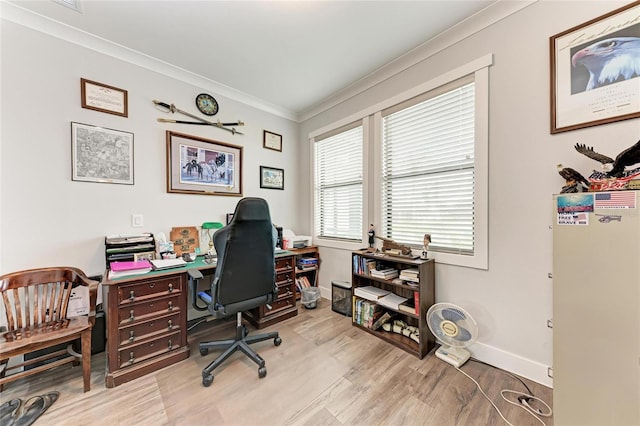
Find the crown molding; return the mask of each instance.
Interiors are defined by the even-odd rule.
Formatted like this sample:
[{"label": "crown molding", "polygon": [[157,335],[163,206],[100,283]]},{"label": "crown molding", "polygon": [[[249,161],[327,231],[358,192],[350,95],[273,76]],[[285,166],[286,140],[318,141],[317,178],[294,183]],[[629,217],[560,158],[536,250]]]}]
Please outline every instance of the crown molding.
[{"label": "crown molding", "polygon": [[498,0],[484,9],[440,34],[374,71],[366,76],[324,99],[314,106],[299,113],[299,122],[305,121],[379,84],[438,53],[519,11],[535,3],[540,0],[507,1],[503,0]]},{"label": "crown molding", "polygon": [[39,14],[6,1],[0,1],[0,14],[2,19],[68,42],[115,58],[164,75],[171,78],[202,88],[257,109],[293,121],[298,121],[298,115],[293,111],[277,106],[253,96],[197,74],[97,36]]}]

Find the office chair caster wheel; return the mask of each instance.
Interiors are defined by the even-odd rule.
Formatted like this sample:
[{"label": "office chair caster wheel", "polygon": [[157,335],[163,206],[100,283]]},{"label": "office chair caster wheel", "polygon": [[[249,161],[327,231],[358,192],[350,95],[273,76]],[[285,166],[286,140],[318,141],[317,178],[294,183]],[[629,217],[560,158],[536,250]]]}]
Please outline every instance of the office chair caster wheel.
[{"label": "office chair caster wheel", "polygon": [[258,370],[259,378],[263,378],[267,375],[267,371],[266,367],[260,367]]},{"label": "office chair caster wheel", "polygon": [[203,375],[202,383],[204,387],[209,387],[212,383],[214,379],[214,376],[211,374],[207,374],[209,375]]},{"label": "office chair caster wheel", "polygon": [[274,344],[275,346],[279,346],[282,342],[282,339],[280,337],[276,337],[275,339],[274,337]]},{"label": "office chair caster wheel", "polygon": [[199,351],[201,355],[202,356],[206,356],[208,353],[208,349],[206,348],[202,348],[200,349],[199,350]]}]

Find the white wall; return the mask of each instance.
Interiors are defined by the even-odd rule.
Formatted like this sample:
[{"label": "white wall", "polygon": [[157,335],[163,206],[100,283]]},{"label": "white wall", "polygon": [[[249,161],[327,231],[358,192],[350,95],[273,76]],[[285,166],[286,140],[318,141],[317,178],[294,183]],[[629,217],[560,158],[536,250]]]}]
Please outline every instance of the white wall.
[{"label": "white wall", "polygon": [[[301,141],[314,131],[486,54],[493,54],[494,64],[490,67],[489,154],[489,267],[487,271],[437,264],[436,269],[436,300],[456,303],[469,310],[478,323],[480,337],[471,352],[480,359],[548,385],[553,382],[547,377],[547,366],[552,366],[552,331],[546,325],[552,316],[552,280],[548,278],[552,265],[551,223],[551,195],[559,191],[565,182],[557,175],[556,164],[560,162],[587,175],[597,164],[576,152],[573,147],[576,142],[585,143],[613,156],[640,139],[640,119],[631,120],[553,135],[549,131],[549,37],[621,6],[628,2],[586,2],[540,1],[460,41],[381,83],[302,123],[300,134]],[[331,280],[350,280],[350,251],[322,248],[321,285],[325,294],[330,293]],[[309,220],[311,201],[306,190],[301,192],[301,211]],[[308,142],[300,154],[308,161],[310,155]],[[311,188],[308,180],[301,183],[302,188]],[[590,263],[598,259],[584,259]]]},{"label": "white wall", "polygon": [[[298,124],[294,122],[218,95],[204,83],[198,86],[98,52],[3,19],[1,31],[1,78],[0,217],[0,273],[47,266],[72,265],[80,268],[90,275],[104,272],[104,235],[144,231],[169,234],[172,227],[200,225],[204,221],[224,221],[225,214],[234,210],[238,197],[171,194],[166,192],[166,151],[165,132],[169,129],[244,147],[242,170],[244,196],[264,197],[270,202],[273,223],[294,229],[298,228],[296,209],[298,186]],[[135,186],[71,181],[70,125],[72,121],[135,133]],[[169,116],[155,109],[153,98],[176,104],[179,108],[196,113],[194,98],[200,92],[212,93],[219,102],[220,112],[213,118],[225,121],[242,120],[247,124],[239,129],[246,135],[234,135],[213,127],[157,123],[156,118]],[[125,118],[81,108],[80,81],[81,77],[128,90],[129,117]],[[259,185],[259,165],[285,168],[285,191],[261,189]],[[264,128],[283,135],[283,152],[278,152],[262,148]],[[132,213],[144,214],[144,228],[131,228]]]}]

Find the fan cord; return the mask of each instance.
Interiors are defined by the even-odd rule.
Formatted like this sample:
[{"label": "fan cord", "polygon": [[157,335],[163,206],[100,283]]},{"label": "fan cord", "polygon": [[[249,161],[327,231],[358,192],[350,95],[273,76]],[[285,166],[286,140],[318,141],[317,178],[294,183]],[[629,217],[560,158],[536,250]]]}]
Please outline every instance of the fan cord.
[{"label": "fan cord", "polygon": [[[552,410],[546,403],[539,398],[528,394],[505,389],[501,391],[501,395],[504,400],[511,404],[519,406],[528,412],[544,426],[546,425],[538,416],[548,417],[551,416]],[[491,404],[503,420],[510,426],[515,426],[507,420],[499,409],[484,391],[478,382],[468,374],[459,368],[454,366],[459,372],[463,374],[473,382],[482,394]],[[527,402],[532,400],[536,400],[540,402],[548,409],[548,413],[544,413],[531,407]],[[506,398],[505,393],[511,393],[520,395],[518,398],[519,403],[514,402]]]}]

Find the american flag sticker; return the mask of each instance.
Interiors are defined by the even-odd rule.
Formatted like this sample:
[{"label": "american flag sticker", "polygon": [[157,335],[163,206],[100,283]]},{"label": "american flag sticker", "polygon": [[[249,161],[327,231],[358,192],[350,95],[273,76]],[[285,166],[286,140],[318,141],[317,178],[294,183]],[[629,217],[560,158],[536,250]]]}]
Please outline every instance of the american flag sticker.
[{"label": "american flag sticker", "polygon": [[626,190],[628,191],[603,192],[595,194],[595,208],[618,209],[635,209],[637,206],[637,202],[636,191],[632,191]]},{"label": "american flag sticker", "polygon": [[557,224],[561,225],[586,226],[589,225],[589,213],[579,212],[577,213],[557,213]]}]

